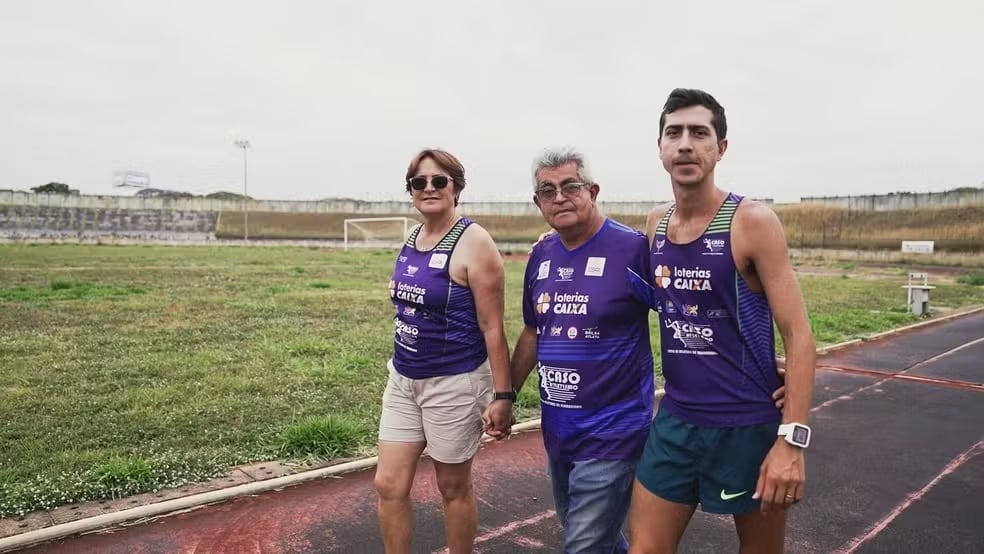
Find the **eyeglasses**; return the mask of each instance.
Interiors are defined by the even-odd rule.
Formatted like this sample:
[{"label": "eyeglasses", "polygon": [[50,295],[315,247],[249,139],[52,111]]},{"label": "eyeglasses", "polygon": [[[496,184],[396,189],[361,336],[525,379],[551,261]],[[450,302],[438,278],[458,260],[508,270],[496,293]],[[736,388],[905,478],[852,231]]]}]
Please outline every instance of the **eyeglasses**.
[{"label": "eyeglasses", "polygon": [[408,180],[408,186],[414,190],[421,191],[425,189],[429,181],[435,189],[440,190],[446,188],[453,178],[442,175],[434,175],[432,176],[416,176]]},{"label": "eyeglasses", "polygon": [[572,197],[578,194],[582,188],[589,186],[585,183],[575,182],[566,182],[559,189],[552,186],[546,185],[539,188],[535,191],[536,196],[543,201],[553,201],[557,196],[558,190],[565,197]]}]

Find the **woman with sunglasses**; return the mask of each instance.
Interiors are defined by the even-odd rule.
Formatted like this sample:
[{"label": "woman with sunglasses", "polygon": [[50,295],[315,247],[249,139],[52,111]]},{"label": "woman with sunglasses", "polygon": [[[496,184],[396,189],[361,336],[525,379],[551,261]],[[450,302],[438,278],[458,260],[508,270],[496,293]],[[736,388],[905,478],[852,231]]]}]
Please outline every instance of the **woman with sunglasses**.
[{"label": "woman with sunglasses", "polygon": [[477,505],[472,488],[471,464],[484,430],[499,439],[509,434],[513,393],[510,377],[508,348],[504,332],[504,271],[501,257],[488,231],[457,213],[458,198],[465,185],[464,166],[446,151],[427,149],[414,156],[406,172],[406,189],[424,222],[412,229],[397,259],[389,291],[395,308],[394,354],[388,365],[389,377],[383,397],[379,434],[379,457],[375,479],[381,533],[387,554],[410,552],[413,523],[410,492],[418,461],[425,447],[433,463],[444,507],[447,542],[451,554],[471,552],[477,527]]}]

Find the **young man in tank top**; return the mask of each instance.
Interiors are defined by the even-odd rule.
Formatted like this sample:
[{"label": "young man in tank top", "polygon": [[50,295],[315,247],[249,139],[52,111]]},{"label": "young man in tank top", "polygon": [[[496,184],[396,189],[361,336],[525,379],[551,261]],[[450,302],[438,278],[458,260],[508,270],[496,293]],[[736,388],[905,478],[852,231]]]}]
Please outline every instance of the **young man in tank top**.
[{"label": "young man in tank top", "polygon": [[[800,290],[791,267],[781,224],[769,207],[716,187],[713,171],[727,149],[725,109],[710,95],[700,90],[676,89],[670,94],[660,119],[660,157],[671,178],[674,203],[652,210],[647,220],[654,307],[659,311],[662,363],[667,388],[639,463],[629,516],[631,547],[633,553],[673,553],[698,504],[705,512],[733,514],[743,552],[782,552],[787,508],[804,497],[804,452],[811,436],[807,421],[814,379],[815,346]],[[786,351],[785,402],[781,411],[774,406],[772,394],[781,384],[774,353],[773,318],[781,334]]]}]

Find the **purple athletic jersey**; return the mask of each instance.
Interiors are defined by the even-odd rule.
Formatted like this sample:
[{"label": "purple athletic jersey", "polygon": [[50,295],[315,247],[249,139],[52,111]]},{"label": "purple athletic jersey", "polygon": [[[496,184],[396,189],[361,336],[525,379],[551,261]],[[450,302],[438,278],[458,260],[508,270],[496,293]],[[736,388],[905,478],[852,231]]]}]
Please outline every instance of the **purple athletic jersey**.
[{"label": "purple athletic jersey", "polygon": [[742,197],[731,193],[726,199],[702,236],[687,245],[673,244],[666,236],[667,224],[676,206],[671,207],[658,225],[651,250],[651,264],[654,279],[656,308],[660,315],[661,351],[666,394],[660,406],[688,423],[705,426],[739,426],[778,422],[782,417],[770,396],[780,385],[776,364],[772,313],[764,294],[752,291],[738,272],[732,255],[731,224]]},{"label": "purple athletic jersey", "polygon": [[601,229],[587,243],[569,252],[556,235],[552,235],[534,247],[527,266],[524,282],[523,311],[525,326],[537,329],[537,361],[541,398],[541,425],[546,450],[553,461],[567,462],[591,459],[625,460],[638,458],[646,439],[653,408],[653,361],[648,322],[649,307],[636,299],[628,277],[629,269],[645,276],[648,272],[648,247],[645,235],[607,218]]},{"label": "purple athletic jersey", "polygon": [[452,281],[449,272],[451,255],[458,241],[471,221],[462,217],[431,251],[417,251],[415,244],[420,226],[411,232],[397,259],[389,289],[395,310],[394,323],[395,327],[393,365],[397,372],[404,376],[415,379],[457,374],[473,371],[488,358],[483,334],[478,325],[474,298],[470,289]]}]

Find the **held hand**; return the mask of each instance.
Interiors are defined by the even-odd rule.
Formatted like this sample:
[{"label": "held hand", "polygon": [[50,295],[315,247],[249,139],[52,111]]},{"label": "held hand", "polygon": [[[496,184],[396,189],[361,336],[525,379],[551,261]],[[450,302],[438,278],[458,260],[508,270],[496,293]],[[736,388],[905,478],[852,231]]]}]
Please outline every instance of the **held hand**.
[{"label": "held hand", "polygon": [[782,410],[784,406],[785,398],[785,387],[786,386],[782,385],[772,394],[772,398],[774,401],[777,409]]},{"label": "held hand", "polygon": [[505,438],[511,433],[511,425],[515,421],[512,415],[512,403],[507,400],[497,400],[490,403],[483,415],[483,431],[490,436],[498,440]]},{"label": "held hand", "polygon": [[535,243],[530,247],[532,252],[532,248],[550,236],[556,233],[556,230],[551,229],[539,235]]},{"label": "held hand", "polygon": [[761,501],[761,511],[765,513],[776,510],[784,510],[803,498],[805,483],[805,462],[803,449],[789,444],[783,439],[779,438],[769,452],[761,466],[759,478],[753,498]]},{"label": "held hand", "polygon": [[785,380],[786,370],[784,366],[786,361],[784,360],[779,361],[779,365],[777,368],[779,380],[782,384],[780,386],[772,395],[772,399],[773,399],[778,410],[782,410],[785,403]]}]

